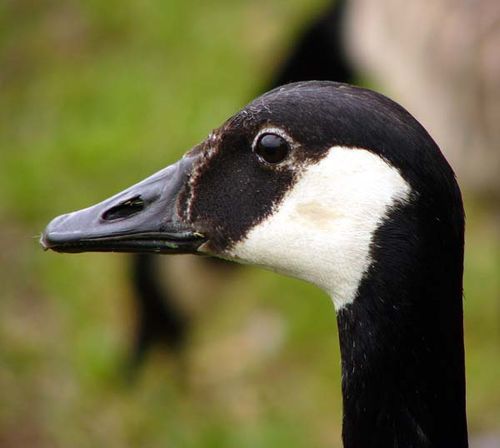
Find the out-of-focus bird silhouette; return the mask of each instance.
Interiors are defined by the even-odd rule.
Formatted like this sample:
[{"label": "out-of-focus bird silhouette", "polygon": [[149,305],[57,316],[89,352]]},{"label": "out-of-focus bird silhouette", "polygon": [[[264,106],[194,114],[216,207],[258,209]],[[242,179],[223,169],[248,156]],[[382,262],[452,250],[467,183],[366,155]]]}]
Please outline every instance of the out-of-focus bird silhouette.
[{"label": "out-of-focus bird silhouette", "polygon": [[[350,83],[373,83],[381,90],[407,107],[431,132],[455,170],[463,190],[478,199],[498,215],[500,200],[500,129],[498,125],[500,118],[500,60],[497,50],[500,44],[500,3],[494,0],[485,0],[478,4],[462,0],[445,0],[437,4],[432,0],[423,0],[403,7],[394,0],[338,0],[330,4],[305,26],[270,80],[257,89],[256,94],[285,83],[304,80],[331,80]],[[137,328],[131,356],[133,366],[138,367],[152,346],[157,345],[178,354],[185,350],[190,331],[191,317],[196,313],[191,306],[187,308],[169,272],[176,269],[177,259],[150,255],[136,255],[131,258],[131,276],[137,310]],[[216,280],[216,272],[224,266],[224,274],[235,273],[241,268],[221,261],[187,257],[191,260],[182,262],[186,276],[193,269],[207,269]],[[207,288],[200,287],[202,297],[198,301],[201,307],[217,295],[217,286],[209,293]]]}]

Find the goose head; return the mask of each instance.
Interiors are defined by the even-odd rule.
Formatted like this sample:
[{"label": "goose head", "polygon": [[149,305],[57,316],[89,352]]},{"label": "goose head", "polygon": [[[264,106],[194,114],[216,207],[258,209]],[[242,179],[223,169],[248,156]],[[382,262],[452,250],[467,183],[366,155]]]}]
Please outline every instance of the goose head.
[{"label": "goose head", "polygon": [[[400,106],[378,93],[338,83],[313,81],[290,84],[268,92],[247,105],[176,163],[95,206],[55,218],[47,227],[40,241],[45,248],[61,252],[112,251],[204,254],[260,266],[316,284],[332,297],[337,311],[342,357],[344,404],[344,442],[352,440],[351,446],[394,446],[439,446],[411,444],[404,436],[411,432],[424,441],[444,440],[460,447],[466,429],[455,439],[449,436],[457,426],[465,427],[461,291],[463,254],[463,207],[454,174],[434,141],[419,123]],[[371,445],[363,437],[372,438],[376,432],[382,440],[380,445]],[[388,432],[396,426],[401,433],[395,440]],[[435,420],[445,412],[440,429]]]},{"label": "goose head", "polygon": [[[391,213],[419,201],[438,201],[437,193],[454,180],[451,170],[429,135],[405,110],[383,96],[367,90],[330,82],[307,82],[291,84],[271,91],[255,100],[217,129],[179,161],[120,193],[92,207],[58,217],[50,223],[42,237],[42,246],[61,252],[99,251],[126,251],[205,254],[258,265],[315,283],[330,294],[338,307],[353,301],[360,281],[373,262],[374,235]],[[430,189],[432,196],[424,197]]]}]

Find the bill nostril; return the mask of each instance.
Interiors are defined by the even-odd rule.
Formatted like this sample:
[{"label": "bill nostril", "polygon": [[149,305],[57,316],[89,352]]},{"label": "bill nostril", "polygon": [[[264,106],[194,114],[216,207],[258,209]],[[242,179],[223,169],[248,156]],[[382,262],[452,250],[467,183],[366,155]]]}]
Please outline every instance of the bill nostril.
[{"label": "bill nostril", "polygon": [[119,219],[127,218],[136,214],[140,212],[144,209],[145,205],[143,200],[140,195],[123,202],[105,211],[102,215],[102,219],[106,221],[113,221]]}]

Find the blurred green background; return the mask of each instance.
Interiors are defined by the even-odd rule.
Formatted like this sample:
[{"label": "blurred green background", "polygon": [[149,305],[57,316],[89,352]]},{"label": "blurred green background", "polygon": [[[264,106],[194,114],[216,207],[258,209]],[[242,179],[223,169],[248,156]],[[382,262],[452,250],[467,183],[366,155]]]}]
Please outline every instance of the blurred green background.
[{"label": "blurred green background", "polygon": [[[190,349],[182,367],[160,351],[150,358],[135,382],[127,381],[124,370],[134,324],[126,256],[110,254],[59,255],[42,251],[38,244],[38,235],[52,216],[97,202],[172,162],[264,88],[301,26],[326,4],[319,0],[228,1],[94,0],[85,1],[13,0],[0,2],[0,282],[0,447],[123,447],[128,446],[199,447],[271,447],[340,446],[341,413],[340,370],[335,318],[330,298],[310,285],[251,268],[228,278],[218,300],[205,309],[196,320]],[[466,196],[468,219],[465,283],[465,315],[470,432],[492,431],[500,421],[500,248],[495,222],[490,215],[490,205]]]}]

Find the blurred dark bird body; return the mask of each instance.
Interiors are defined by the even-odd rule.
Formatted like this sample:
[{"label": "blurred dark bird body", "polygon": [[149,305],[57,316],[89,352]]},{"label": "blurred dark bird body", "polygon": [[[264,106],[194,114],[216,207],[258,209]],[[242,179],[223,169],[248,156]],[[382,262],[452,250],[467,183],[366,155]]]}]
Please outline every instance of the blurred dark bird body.
[{"label": "blurred dark bird body", "polygon": [[[416,1],[402,10],[394,0],[342,0],[333,2],[299,35],[288,56],[277,69],[273,78],[264,90],[289,82],[318,79],[352,83],[360,79],[372,79],[386,92],[411,109],[417,117],[432,133],[453,165],[465,190],[481,199],[484,204],[498,211],[500,192],[499,186],[500,158],[498,148],[500,141],[500,128],[497,124],[500,117],[500,85],[498,81],[500,70],[497,56],[500,39],[498,24],[500,17],[500,3],[494,0],[485,0],[477,4],[462,0],[447,0],[437,3],[431,0]],[[148,325],[138,319],[139,335],[134,350],[137,354],[147,352],[149,346],[156,343],[167,347],[171,346],[170,339],[177,340],[176,345],[181,351],[186,337],[179,338],[178,334],[188,335],[188,320],[181,318],[175,319],[175,329],[165,313],[177,313],[187,317],[168,284],[160,284],[159,276],[148,275],[148,281],[157,285],[143,288],[135,286],[139,316],[147,316],[150,300],[158,304],[168,302],[167,309],[159,313],[156,328],[163,328],[148,337]],[[149,296],[148,290],[155,290],[158,294]],[[158,259],[147,264],[161,263]],[[187,328],[179,333],[181,327]]]}]

